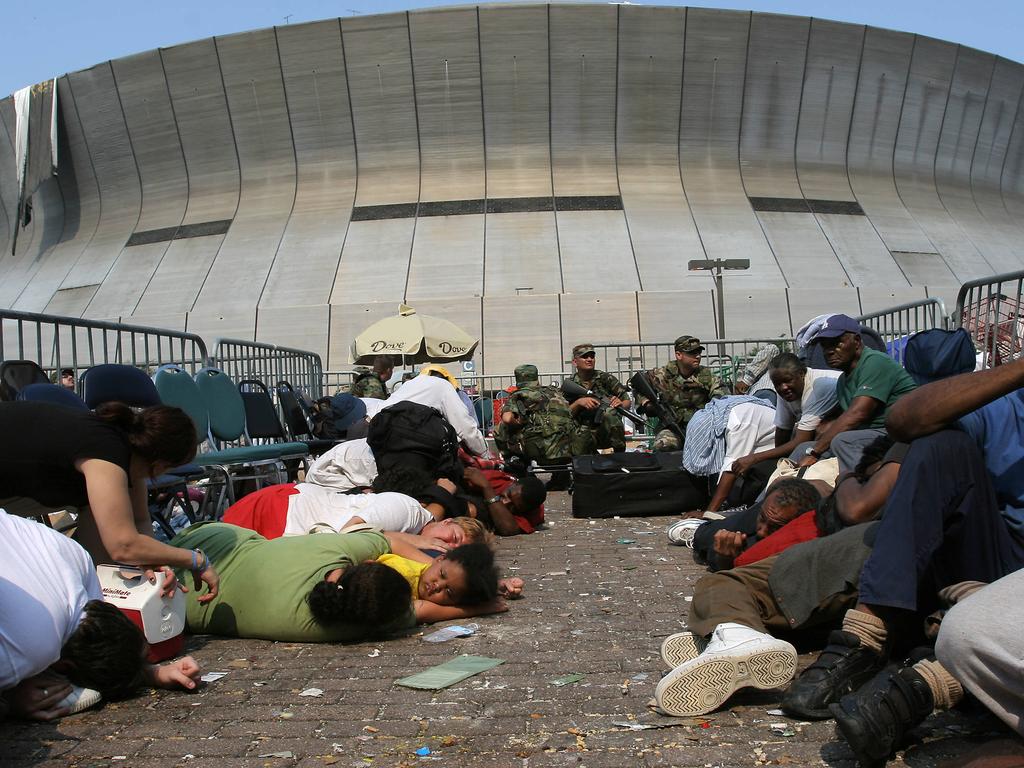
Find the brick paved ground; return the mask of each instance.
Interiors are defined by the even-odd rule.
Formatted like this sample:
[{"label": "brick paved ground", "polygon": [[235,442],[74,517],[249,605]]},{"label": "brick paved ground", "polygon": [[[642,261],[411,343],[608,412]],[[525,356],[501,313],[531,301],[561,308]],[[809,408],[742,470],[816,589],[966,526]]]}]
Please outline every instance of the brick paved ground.
[{"label": "brick paved ground", "polygon": [[[400,640],[350,646],[323,646],[193,637],[187,647],[206,670],[229,673],[195,694],[156,692],[66,719],[57,725],[0,723],[0,764],[15,766],[306,766],[511,766],[531,768],[554,766],[689,766],[822,765],[851,768],[856,764],[844,743],[834,740],[832,723],[795,723],[767,712],[778,707],[778,693],[739,693],[730,708],[700,719],[678,720],[650,714],[645,707],[663,670],[657,650],[663,637],[681,628],[688,596],[700,572],[685,550],[666,545],[664,518],[582,521],[569,517],[567,495],[559,493],[549,503],[550,530],[502,541],[499,558],[509,572],[527,579],[526,597],[504,615],[482,618],[478,635],[441,644],[423,643],[422,632]],[[904,764],[926,768],[1002,731],[996,721],[978,712],[934,718],[922,732],[925,741],[903,755]],[[394,680],[465,652],[506,659],[501,666],[437,693],[394,687]],[[580,682],[559,687],[550,681],[571,672],[586,675]],[[654,724],[658,729],[631,730],[616,723]],[[299,697],[310,686],[324,690],[321,698]],[[791,736],[774,732],[771,723],[791,725]],[[414,755],[423,746],[432,750],[427,758]]]}]

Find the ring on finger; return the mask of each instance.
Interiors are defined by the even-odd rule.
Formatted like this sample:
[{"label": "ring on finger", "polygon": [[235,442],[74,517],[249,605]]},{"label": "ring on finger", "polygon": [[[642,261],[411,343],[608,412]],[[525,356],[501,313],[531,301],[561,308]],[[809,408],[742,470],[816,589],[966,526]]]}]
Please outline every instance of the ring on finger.
[{"label": "ring on finger", "polygon": [[48,689],[44,688],[42,690],[44,697],[49,695]]}]

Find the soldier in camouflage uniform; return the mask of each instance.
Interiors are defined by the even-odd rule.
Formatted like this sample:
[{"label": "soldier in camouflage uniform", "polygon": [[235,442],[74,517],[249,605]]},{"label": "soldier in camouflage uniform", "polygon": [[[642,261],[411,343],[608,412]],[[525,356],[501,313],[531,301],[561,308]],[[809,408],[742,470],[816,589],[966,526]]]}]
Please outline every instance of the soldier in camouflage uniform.
[{"label": "soldier in camouflage uniform", "polygon": [[382,354],[374,359],[372,371],[366,372],[357,377],[349,389],[349,393],[357,397],[365,398],[386,399],[389,395],[386,383],[393,373],[394,363],[392,357]]},{"label": "soldier in camouflage uniform", "polygon": [[[719,377],[699,364],[704,348],[697,337],[683,335],[675,341],[675,361],[646,373],[652,385],[661,395],[665,404],[672,412],[676,420],[685,433],[686,426],[693,414],[711,400],[728,394]],[[652,448],[656,451],[677,451],[683,448],[678,436],[667,428],[657,432]],[[641,395],[638,399],[639,409],[653,415],[650,405]]]},{"label": "soldier in camouflage uniform", "polygon": [[[572,362],[576,370],[569,380],[594,393],[597,397],[581,397],[570,403],[570,409],[578,425],[594,434],[597,448],[611,448],[616,452],[625,451],[625,434],[621,415],[613,408],[631,406],[628,390],[617,378],[607,372],[596,370],[596,355],[593,345],[585,343],[574,346],[572,353]],[[602,407],[598,398],[602,398],[608,402],[609,407]]]},{"label": "soldier in camouflage uniform", "polygon": [[518,456],[544,464],[559,462],[577,454],[594,453],[593,435],[588,431],[579,429],[570,412],[568,404],[558,388],[540,385],[536,366],[525,364],[514,369],[518,389],[507,398],[502,408],[500,422],[494,433],[495,441],[502,454]]}]

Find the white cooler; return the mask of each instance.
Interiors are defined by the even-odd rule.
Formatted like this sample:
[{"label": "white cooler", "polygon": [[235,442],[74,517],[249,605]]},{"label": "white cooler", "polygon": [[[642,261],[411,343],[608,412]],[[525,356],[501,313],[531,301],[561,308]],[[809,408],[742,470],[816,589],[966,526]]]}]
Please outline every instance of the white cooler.
[{"label": "white cooler", "polygon": [[150,646],[148,662],[155,663],[180,655],[184,647],[185,599],[183,592],[178,588],[172,598],[164,598],[160,596],[161,573],[157,577],[157,584],[151,584],[143,578],[141,569],[127,566],[101,565],[96,568],[105,602],[115,605],[135,624],[142,630]]}]

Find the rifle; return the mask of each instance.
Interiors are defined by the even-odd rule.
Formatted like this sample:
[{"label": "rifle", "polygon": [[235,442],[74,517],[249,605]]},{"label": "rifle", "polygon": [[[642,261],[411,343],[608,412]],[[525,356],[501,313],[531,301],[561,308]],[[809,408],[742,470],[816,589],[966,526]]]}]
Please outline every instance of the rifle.
[{"label": "rifle", "polygon": [[630,378],[630,388],[639,395],[647,399],[654,411],[654,415],[658,417],[663,426],[678,436],[682,442],[685,442],[685,432],[674,417],[671,411],[664,403],[661,394],[656,391],[643,371],[639,371]]},{"label": "rifle", "polygon": [[565,379],[561,386],[561,393],[571,402],[583,397],[591,397],[597,399],[601,406],[595,411],[594,421],[596,425],[602,417],[603,412],[609,408],[639,424],[647,427],[647,421],[636,412],[623,406],[613,407],[607,399],[600,396],[570,379]]}]

